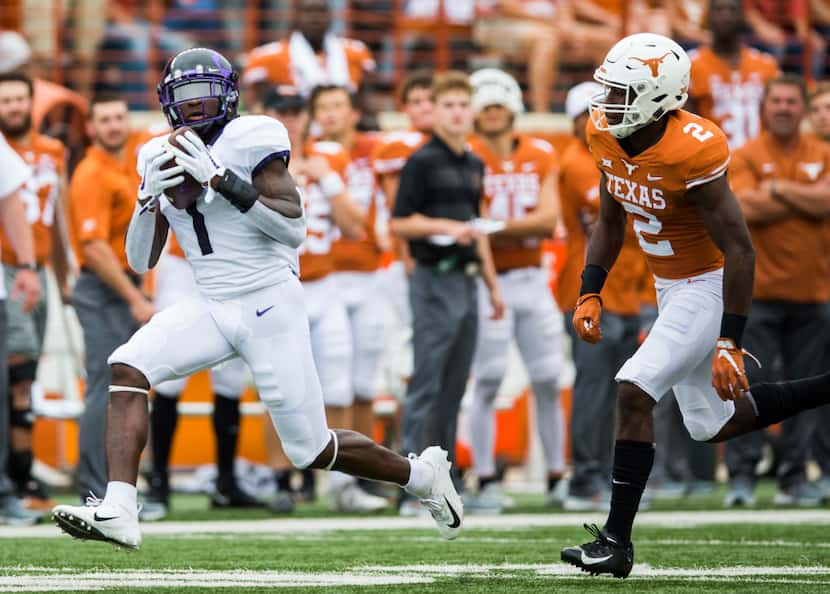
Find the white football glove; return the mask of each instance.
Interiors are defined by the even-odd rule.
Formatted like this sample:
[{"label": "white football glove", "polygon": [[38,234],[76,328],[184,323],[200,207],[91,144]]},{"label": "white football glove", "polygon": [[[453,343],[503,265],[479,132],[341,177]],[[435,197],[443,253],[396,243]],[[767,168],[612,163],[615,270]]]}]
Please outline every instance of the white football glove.
[{"label": "white football glove", "polygon": [[184,181],[184,169],[180,164],[166,169],[161,169],[162,165],[174,158],[174,154],[164,150],[148,160],[145,164],[144,172],[138,194],[139,200],[143,201],[148,200],[143,206],[142,213],[152,207],[166,190],[176,186]]},{"label": "white football glove", "polygon": [[181,165],[184,169],[188,173],[202,185],[206,186],[214,176],[221,176],[225,169],[215,160],[202,140],[195,132],[189,131],[177,137],[177,141],[181,145],[182,149],[173,146],[166,141],[165,146],[175,157],[177,164]]}]

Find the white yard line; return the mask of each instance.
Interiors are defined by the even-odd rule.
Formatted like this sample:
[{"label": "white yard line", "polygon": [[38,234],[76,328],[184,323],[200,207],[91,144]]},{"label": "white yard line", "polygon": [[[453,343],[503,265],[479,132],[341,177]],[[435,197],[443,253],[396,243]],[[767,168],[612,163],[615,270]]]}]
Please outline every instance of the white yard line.
[{"label": "white yard line", "polygon": [[[104,590],[128,587],[167,588],[230,588],[240,590],[248,588],[314,586],[379,586],[424,584],[445,578],[481,578],[520,579],[535,578],[543,580],[584,579],[596,584],[575,568],[562,564],[483,564],[479,565],[423,565],[358,567],[342,573],[253,571],[247,570],[225,571],[197,570],[149,570],[135,569],[74,572],[70,569],[39,567],[0,567],[0,592]],[[830,586],[830,580],[805,579],[818,576],[830,576],[830,566],[794,567],[744,566],[688,569],[656,568],[638,563],[629,579],[637,580],[658,578],[686,582],[722,582]]]},{"label": "white yard line", "polygon": [[[302,518],[216,521],[169,522],[147,523],[142,525],[143,535],[154,536],[209,534],[309,534],[336,531],[359,531],[415,529],[433,529],[435,524],[428,518],[372,517]],[[773,525],[806,524],[830,524],[830,509],[803,510],[727,511],[723,510],[683,512],[645,512],[638,515],[637,526],[680,528],[725,524],[758,524]],[[606,514],[590,513],[558,513],[545,515],[523,514],[511,514],[496,516],[466,516],[464,526],[466,530],[506,530],[542,527],[577,527],[586,522],[603,523]],[[0,538],[55,537],[61,534],[55,526],[49,524],[32,527],[12,527],[0,526]]]}]

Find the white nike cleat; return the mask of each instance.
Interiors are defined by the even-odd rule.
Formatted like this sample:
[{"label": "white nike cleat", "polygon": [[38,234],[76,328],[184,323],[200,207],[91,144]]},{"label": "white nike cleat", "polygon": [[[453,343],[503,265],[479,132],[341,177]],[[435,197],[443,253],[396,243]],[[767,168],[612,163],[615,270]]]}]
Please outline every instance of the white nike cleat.
[{"label": "white nike cleat", "polygon": [[332,511],[339,512],[366,513],[371,513],[381,511],[390,505],[386,499],[371,494],[365,491],[355,482],[346,485],[332,494]]},{"label": "white nike cleat", "polygon": [[[462,501],[456,490],[450,475],[451,464],[449,460],[447,451],[437,446],[432,446],[425,449],[417,459],[431,466],[434,472],[433,482],[426,497],[420,498],[421,504],[428,510],[435,521],[442,537],[446,540],[452,540],[458,537],[461,530],[464,514]],[[414,454],[410,454],[410,458],[414,458]]]},{"label": "white nike cleat", "polygon": [[120,505],[106,504],[101,500],[95,497],[88,497],[85,506],[59,505],[55,506],[52,511],[52,519],[61,530],[73,537],[84,540],[95,540],[108,542],[120,548],[137,549],[141,543],[141,534],[138,518],[138,509],[129,510]]}]

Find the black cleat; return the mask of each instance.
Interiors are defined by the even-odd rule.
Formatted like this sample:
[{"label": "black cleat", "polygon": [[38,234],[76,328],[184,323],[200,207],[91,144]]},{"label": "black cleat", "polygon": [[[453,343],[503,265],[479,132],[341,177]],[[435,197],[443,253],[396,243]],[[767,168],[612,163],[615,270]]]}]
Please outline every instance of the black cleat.
[{"label": "black cleat", "polygon": [[223,492],[217,489],[211,496],[211,508],[250,508],[263,507],[264,503],[259,499],[248,494],[238,487],[235,487],[226,492]]},{"label": "black cleat", "polygon": [[618,578],[626,578],[630,573],[633,566],[633,546],[630,542],[624,546],[607,535],[595,525],[584,524],[584,528],[595,537],[594,541],[577,546],[561,549],[561,560],[575,566],[592,575],[610,574]]}]

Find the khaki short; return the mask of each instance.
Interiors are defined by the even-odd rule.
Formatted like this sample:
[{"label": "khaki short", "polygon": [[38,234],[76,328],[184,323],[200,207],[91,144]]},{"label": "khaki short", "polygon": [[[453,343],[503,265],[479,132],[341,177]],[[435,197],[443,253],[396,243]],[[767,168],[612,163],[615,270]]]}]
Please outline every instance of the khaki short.
[{"label": "khaki short", "polygon": [[29,313],[23,313],[21,300],[13,300],[11,296],[13,283],[17,270],[13,267],[3,265],[6,286],[9,294],[5,302],[7,317],[7,346],[9,355],[24,355],[32,360],[37,361],[41,353],[45,335],[47,316],[47,280],[45,270],[40,267],[39,274],[41,285],[41,300]]},{"label": "khaki short", "polygon": [[508,55],[524,54],[529,50],[531,41],[538,32],[553,28],[535,21],[520,19],[500,18],[478,19],[474,25],[473,34],[476,42],[487,49],[492,49]]}]

